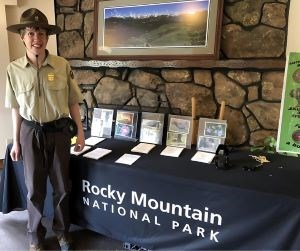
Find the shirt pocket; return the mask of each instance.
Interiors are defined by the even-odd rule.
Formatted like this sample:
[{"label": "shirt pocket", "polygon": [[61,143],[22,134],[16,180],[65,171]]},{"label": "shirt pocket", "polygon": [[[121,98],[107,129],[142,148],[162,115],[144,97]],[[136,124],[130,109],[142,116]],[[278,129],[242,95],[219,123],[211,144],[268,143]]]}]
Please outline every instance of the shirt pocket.
[{"label": "shirt pocket", "polygon": [[51,92],[52,90],[53,92],[60,91],[66,88],[67,84],[66,81],[46,81],[45,84],[46,88]]},{"label": "shirt pocket", "polygon": [[35,90],[34,85],[36,84],[32,81],[20,81],[20,85],[19,83],[15,91],[18,102],[22,107],[26,107],[29,109],[30,109],[34,106],[35,100]]},{"label": "shirt pocket", "polygon": [[68,86],[66,80],[62,78],[57,78],[53,81],[45,80],[44,84],[45,88],[45,95],[46,103],[49,103],[49,106],[52,106],[52,108],[57,110],[60,113],[65,112],[65,111],[68,107]]},{"label": "shirt pocket", "polygon": [[29,81],[23,81],[22,83],[17,86],[16,90],[16,94],[19,96],[20,95],[26,95],[33,91],[34,83]]}]

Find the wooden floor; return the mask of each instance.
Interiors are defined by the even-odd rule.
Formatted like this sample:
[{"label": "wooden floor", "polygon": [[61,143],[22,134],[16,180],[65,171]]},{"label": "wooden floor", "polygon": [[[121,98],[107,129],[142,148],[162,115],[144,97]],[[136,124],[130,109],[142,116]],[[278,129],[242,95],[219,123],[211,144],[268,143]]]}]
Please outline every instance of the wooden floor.
[{"label": "wooden floor", "polygon": [[1,158],[0,163],[0,168],[4,167],[3,166],[3,160]]}]

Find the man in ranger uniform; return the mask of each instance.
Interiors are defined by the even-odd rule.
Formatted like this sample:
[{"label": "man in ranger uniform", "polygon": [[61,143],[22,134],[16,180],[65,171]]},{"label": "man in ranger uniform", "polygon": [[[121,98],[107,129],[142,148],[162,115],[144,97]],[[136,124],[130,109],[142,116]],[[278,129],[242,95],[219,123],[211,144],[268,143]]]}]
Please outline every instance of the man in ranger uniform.
[{"label": "man in ranger uniform", "polygon": [[[53,188],[53,199],[54,215],[52,228],[57,236],[61,250],[70,250],[70,245],[68,237],[69,225],[69,194],[70,190],[69,171],[70,145],[74,130],[77,137],[75,150],[80,151],[84,148],[84,134],[80,116],[78,103],[82,101],[83,97],[71,71],[70,65],[64,58],[49,54],[46,47],[50,35],[60,33],[60,28],[55,25],[49,25],[47,18],[42,12],[34,7],[23,12],[19,24],[12,25],[7,27],[10,32],[19,33],[26,49],[26,55],[10,63],[7,68],[7,73],[5,107],[12,109],[13,132],[13,145],[10,153],[12,160],[16,161],[22,158],[24,163],[25,181],[28,192],[27,197],[28,221],[28,233],[30,244],[30,250],[41,250],[46,232],[46,228],[40,223],[43,216],[44,201],[46,196],[47,179],[48,175]],[[69,119],[69,114],[73,120]]]}]

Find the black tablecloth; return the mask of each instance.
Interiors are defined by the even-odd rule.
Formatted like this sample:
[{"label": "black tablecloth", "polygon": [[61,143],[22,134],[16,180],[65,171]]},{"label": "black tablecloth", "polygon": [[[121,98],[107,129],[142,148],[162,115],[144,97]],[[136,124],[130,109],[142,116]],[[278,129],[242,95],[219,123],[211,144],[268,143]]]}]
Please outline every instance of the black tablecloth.
[{"label": "black tablecloth", "polygon": [[[242,170],[244,165],[254,165],[254,161],[249,155],[255,153],[243,152],[232,152],[230,156],[232,168],[226,171],[217,169],[212,165],[190,161],[191,157],[195,154],[195,150],[184,150],[179,158],[160,156],[163,146],[157,146],[148,154],[144,154],[131,166],[114,163],[123,153],[131,153],[130,149],[138,143],[111,139],[106,139],[97,146],[113,150],[110,154],[99,160],[86,159],[81,156],[72,156],[70,166],[72,183],[71,210],[73,223],[106,235],[113,238],[137,244],[150,249],[204,250],[211,249],[217,250],[224,249],[230,250],[253,249],[260,250],[299,249],[300,245],[300,194],[298,178],[300,174],[300,159],[275,154],[266,156],[271,162],[260,167],[254,172]],[[2,194],[14,188],[3,189],[3,179],[0,190],[1,201],[6,200]]]},{"label": "black tablecloth", "polygon": [[[26,197],[27,195],[27,189],[25,184],[23,162],[21,161],[13,161],[10,157],[10,151],[12,146],[13,145],[9,144],[6,150],[3,169],[0,180],[0,212],[5,214],[10,212],[14,210],[25,210],[27,207]],[[53,189],[48,178],[47,185],[47,196],[45,202],[44,212],[44,216],[52,216],[53,212],[52,197],[52,193]]]}]

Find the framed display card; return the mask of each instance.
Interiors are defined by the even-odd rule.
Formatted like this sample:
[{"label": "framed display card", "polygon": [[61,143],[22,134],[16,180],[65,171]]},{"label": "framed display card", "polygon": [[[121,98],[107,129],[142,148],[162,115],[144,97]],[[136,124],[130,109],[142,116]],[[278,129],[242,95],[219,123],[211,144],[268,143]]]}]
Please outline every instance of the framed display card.
[{"label": "framed display card", "polygon": [[190,149],[191,147],[192,131],[192,117],[188,116],[173,115],[169,115],[168,120],[168,128],[166,144],[168,146],[172,146],[186,148]]},{"label": "framed display card", "polygon": [[114,110],[112,109],[94,108],[92,121],[91,128],[91,136],[100,137],[111,138],[112,129]]},{"label": "framed display card", "polygon": [[224,144],[226,136],[227,125],[227,121],[225,120],[214,119],[204,118],[200,118],[199,121],[198,133],[197,142],[197,150],[215,153],[219,144]]},{"label": "framed display card", "polygon": [[138,112],[133,111],[117,110],[116,120],[115,127],[114,138],[128,140],[136,141],[137,124],[138,118]]},{"label": "framed display card", "polygon": [[144,112],[142,114],[141,124],[140,135],[139,141],[142,142],[161,145],[162,143],[163,130],[164,122],[164,114],[160,113],[156,113]]}]

